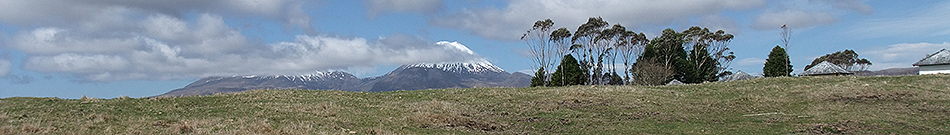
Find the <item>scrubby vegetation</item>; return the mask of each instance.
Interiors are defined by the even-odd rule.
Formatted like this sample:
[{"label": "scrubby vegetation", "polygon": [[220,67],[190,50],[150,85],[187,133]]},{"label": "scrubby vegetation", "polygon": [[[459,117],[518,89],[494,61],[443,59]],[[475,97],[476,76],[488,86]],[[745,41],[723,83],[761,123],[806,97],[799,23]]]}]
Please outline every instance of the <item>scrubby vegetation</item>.
[{"label": "scrubby vegetation", "polygon": [[625,134],[636,133],[659,134],[890,134],[950,134],[950,79],[949,75],[926,75],[891,77],[784,77],[673,86],[599,86],[445,89],[372,93],[333,91],[285,90],[259,90],[239,93],[189,97],[163,98],[68,99],[23,97],[0,99],[0,134],[172,134],[185,133],[208,134],[479,134]]}]

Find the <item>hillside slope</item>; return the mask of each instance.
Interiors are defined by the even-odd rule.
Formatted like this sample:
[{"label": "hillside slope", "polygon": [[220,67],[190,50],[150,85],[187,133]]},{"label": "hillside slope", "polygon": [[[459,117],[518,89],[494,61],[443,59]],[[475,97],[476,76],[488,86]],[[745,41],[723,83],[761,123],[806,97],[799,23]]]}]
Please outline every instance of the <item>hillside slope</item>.
[{"label": "hillside slope", "polygon": [[494,87],[529,87],[532,76],[520,72],[510,73],[505,71],[487,61],[480,61],[476,62],[456,63],[425,63],[404,65],[382,76],[363,78],[359,78],[349,73],[341,71],[321,72],[304,75],[255,75],[220,77],[208,77],[200,79],[182,88],[172,90],[155,97],[173,97],[216,94],[221,93],[230,93],[261,89],[296,89],[319,90],[331,90],[377,92],[387,91],[455,88]]},{"label": "hillside slope", "polygon": [[0,99],[0,134],[40,133],[61,134],[173,134],[186,133],[209,134],[483,134],[776,134],[950,134],[950,79],[949,75],[925,75],[920,76],[874,77],[826,77],[770,78],[690,85],[646,87],[636,86],[587,86],[540,88],[482,88],[381,92],[315,91],[303,90],[258,90],[227,94],[173,98],[60,99],[52,98],[12,98]]}]

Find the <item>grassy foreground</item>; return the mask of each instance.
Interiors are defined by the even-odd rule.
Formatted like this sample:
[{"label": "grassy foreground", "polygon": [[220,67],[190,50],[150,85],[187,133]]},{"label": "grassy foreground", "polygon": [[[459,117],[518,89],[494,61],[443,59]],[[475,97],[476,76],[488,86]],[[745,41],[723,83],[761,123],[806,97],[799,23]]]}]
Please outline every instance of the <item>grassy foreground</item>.
[{"label": "grassy foreground", "polygon": [[926,75],[893,77],[826,77],[770,78],[731,82],[721,82],[693,85],[647,87],[641,86],[586,86],[542,88],[494,88],[448,89],[370,93],[334,91],[285,90],[260,90],[240,93],[178,98],[126,98],[104,99],[12,98],[0,99],[0,134],[175,134],[184,133],[207,134],[632,134],[880,134],[950,134],[950,75]]}]

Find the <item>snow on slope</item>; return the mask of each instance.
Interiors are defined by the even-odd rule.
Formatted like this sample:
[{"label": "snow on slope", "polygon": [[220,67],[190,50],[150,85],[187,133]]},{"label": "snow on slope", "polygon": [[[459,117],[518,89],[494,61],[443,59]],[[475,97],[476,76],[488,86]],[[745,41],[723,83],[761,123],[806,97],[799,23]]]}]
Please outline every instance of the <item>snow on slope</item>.
[{"label": "snow on slope", "polygon": [[[273,75],[265,76],[251,75],[239,76],[244,78],[245,79],[286,79],[292,81],[311,81],[329,79],[342,79],[348,76],[352,76],[345,72],[341,71],[331,71],[327,72],[319,71],[314,71],[316,72],[310,74],[296,75]],[[235,77],[239,77],[237,76],[232,76]]]},{"label": "snow on slope", "polygon": [[[504,70],[492,64],[486,60],[482,58],[475,58],[475,60],[471,60],[468,62],[450,62],[428,63],[422,63],[405,65],[401,67],[401,69],[412,68],[430,68],[441,69],[447,71],[458,73],[471,73],[494,72],[505,72]],[[445,49],[456,50],[470,54],[478,55],[461,43],[455,42],[444,41],[440,41],[435,44],[442,45]]]},{"label": "snow on slope", "polygon": [[494,65],[489,62],[484,60],[479,60],[481,61],[467,62],[443,63],[426,63],[412,64],[401,67],[404,68],[411,68],[415,67],[428,68],[443,69],[441,70],[459,73],[469,73],[492,72],[505,72],[504,70]]}]

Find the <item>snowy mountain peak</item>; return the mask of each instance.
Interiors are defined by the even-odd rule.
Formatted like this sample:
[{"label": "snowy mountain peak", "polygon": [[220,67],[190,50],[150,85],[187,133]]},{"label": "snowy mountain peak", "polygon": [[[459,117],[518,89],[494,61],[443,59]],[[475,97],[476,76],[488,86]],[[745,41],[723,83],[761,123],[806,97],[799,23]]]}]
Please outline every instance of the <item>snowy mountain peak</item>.
[{"label": "snowy mountain peak", "polygon": [[467,72],[471,73],[484,72],[505,72],[504,70],[494,65],[487,61],[481,60],[480,61],[468,62],[454,62],[432,63],[423,63],[406,65],[402,67],[403,69],[410,68],[430,68],[441,69],[445,71],[456,72]]},{"label": "snowy mountain peak", "polygon": [[[321,79],[342,79],[352,75],[343,71],[316,71],[310,74],[292,75],[271,75],[263,76],[255,75],[233,76],[234,77],[240,77],[246,79],[275,79],[279,78],[294,81],[311,81]],[[214,81],[213,79],[208,81]]]}]

